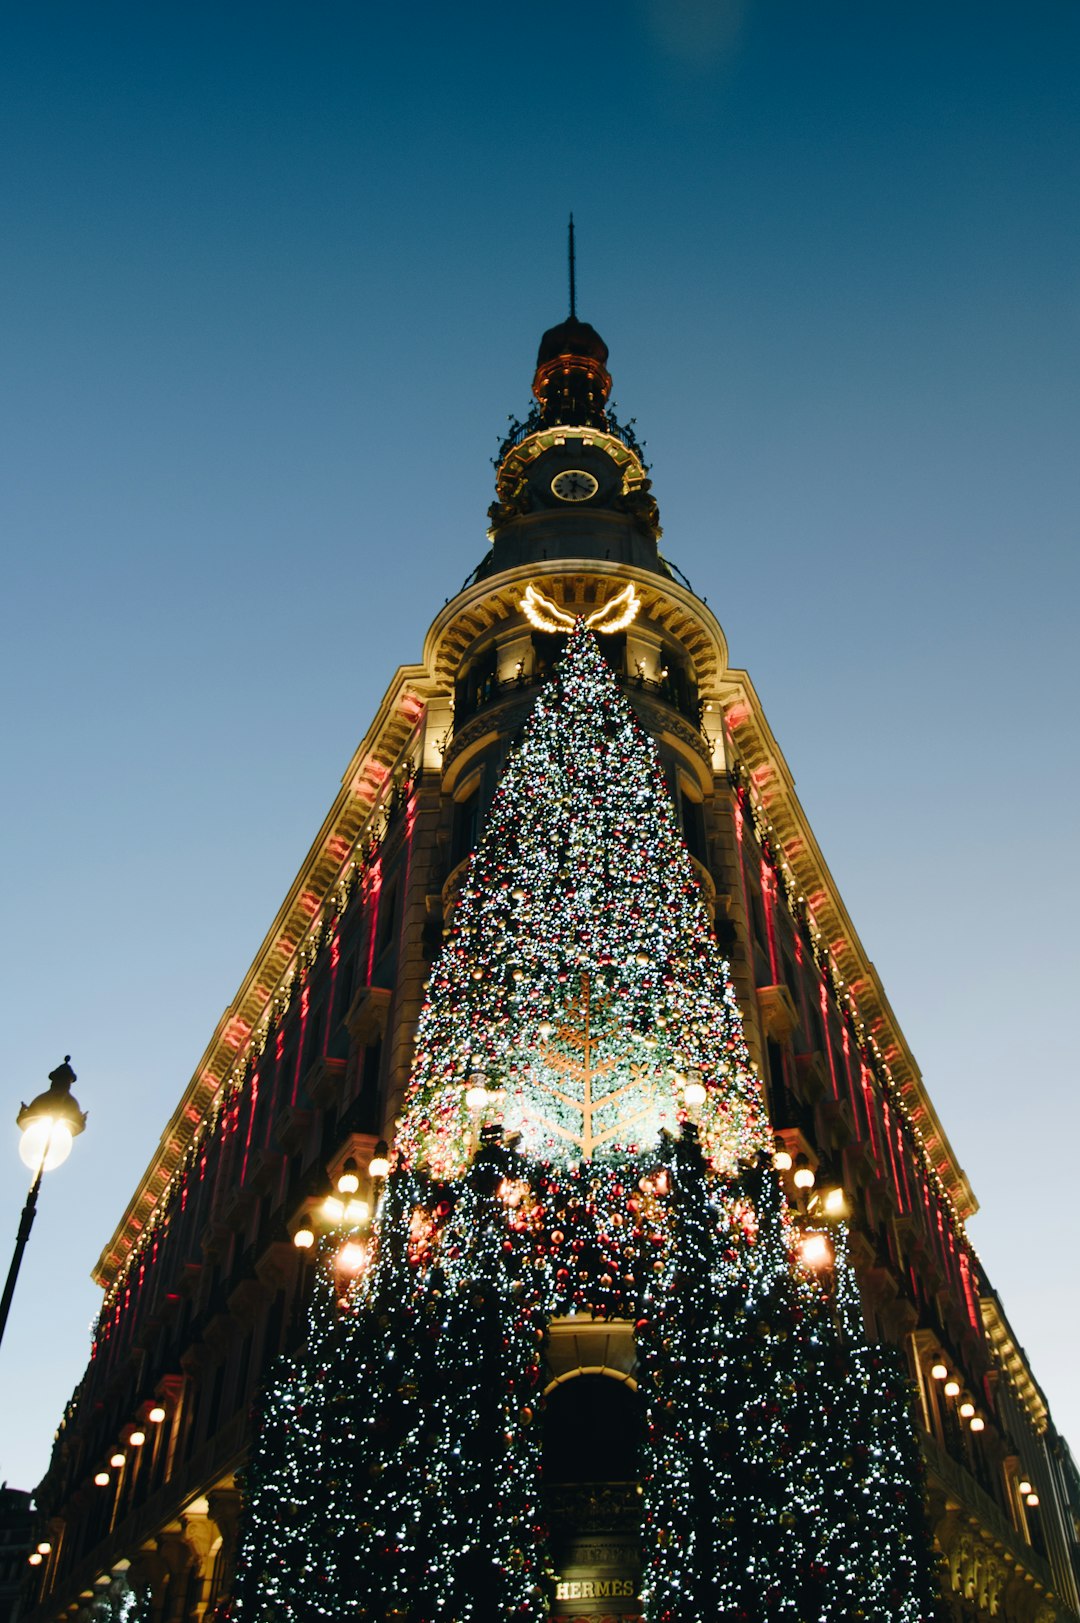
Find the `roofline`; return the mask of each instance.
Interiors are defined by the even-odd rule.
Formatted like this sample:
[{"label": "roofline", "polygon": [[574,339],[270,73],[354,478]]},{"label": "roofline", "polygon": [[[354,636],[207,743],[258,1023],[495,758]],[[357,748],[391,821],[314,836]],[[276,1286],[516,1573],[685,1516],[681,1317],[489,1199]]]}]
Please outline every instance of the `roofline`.
[{"label": "roofline", "polygon": [[390,775],[416,731],[430,688],[423,665],[400,666],[385,694],[373,722],[351,758],[334,801],[232,1001],[221,1015],[213,1034],[119,1222],[92,1271],[93,1280],[108,1289],[152,1215],[172,1175],[228,1078],[249,1053],[251,1037],[273,1007],[275,998],[295,968],[305,937],[351,864],[355,850],[380,807]]},{"label": "roofline", "polygon": [[923,1078],[873,964],[863,946],[798,797],[793,776],[770,728],[760,699],[746,670],[728,670],[723,701],[726,721],[736,753],[749,770],[754,789],[775,836],[776,845],[793,878],[841,979],[850,993],[871,1044],[897,1088],[935,1171],[962,1221],[972,1217],[979,1205],[929,1096]]}]

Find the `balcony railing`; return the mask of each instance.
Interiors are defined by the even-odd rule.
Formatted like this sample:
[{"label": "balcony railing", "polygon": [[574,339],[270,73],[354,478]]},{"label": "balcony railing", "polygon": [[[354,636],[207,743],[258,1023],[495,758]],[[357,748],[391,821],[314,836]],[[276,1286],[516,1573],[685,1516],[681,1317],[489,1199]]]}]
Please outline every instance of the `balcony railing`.
[{"label": "balcony railing", "polygon": [[921,1433],[920,1441],[928,1471],[953,1493],[976,1519],[991,1539],[1007,1548],[1021,1569],[1025,1569],[1049,1591],[1054,1589],[1053,1575],[1048,1561],[1021,1537],[1006,1515],[965,1466],[958,1461],[929,1433]]},{"label": "balcony railing", "polygon": [[64,1597],[72,1599],[85,1590],[92,1590],[100,1573],[112,1571],[120,1560],[132,1560],[147,1541],[178,1516],[188,1500],[239,1467],[243,1459],[249,1431],[249,1415],[245,1405],[196,1451],[188,1461],[175,1469],[170,1480],[130,1511],[107,1536],[85,1552],[81,1552],[71,1567],[57,1574],[55,1586],[28,1615],[28,1623],[45,1623],[56,1616]]},{"label": "balcony railing", "polygon": [[[493,675],[480,683],[470,700],[457,700],[450,737],[454,736],[466,722],[482,711],[545,683],[548,676],[523,674],[504,679]],[[680,692],[678,686],[668,678],[651,678],[642,674],[613,671],[616,682],[631,697],[636,693],[666,702],[705,736],[703,703]]]},{"label": "balcony railing", "polygon": [[616,438],[644,464],[644,442],[639,442],[634,432],[634,419],[630,419],[625,425],[619,422],[612,408],[596,413],[597,421],[582,423],[544,422],[540,407],[535,407],[524,420],[512,419],[509,429],[501,444],[498,456],[492,460],[497,468],[512,449],[534,434],[543,431],[557,431],[560,427],[577,428],[592,428]]}]

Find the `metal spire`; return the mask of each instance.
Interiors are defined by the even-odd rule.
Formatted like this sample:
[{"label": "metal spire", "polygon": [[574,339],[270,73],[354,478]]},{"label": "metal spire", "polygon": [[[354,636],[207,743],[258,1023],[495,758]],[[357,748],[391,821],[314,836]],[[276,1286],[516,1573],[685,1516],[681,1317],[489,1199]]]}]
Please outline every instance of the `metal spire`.
[{"label": "metal spire", "polygon": [[571,320],[576,320],[576,277],[575,254],[574,227],[572,211],[569,217],[569,284],[570,306],[569,314]]}]

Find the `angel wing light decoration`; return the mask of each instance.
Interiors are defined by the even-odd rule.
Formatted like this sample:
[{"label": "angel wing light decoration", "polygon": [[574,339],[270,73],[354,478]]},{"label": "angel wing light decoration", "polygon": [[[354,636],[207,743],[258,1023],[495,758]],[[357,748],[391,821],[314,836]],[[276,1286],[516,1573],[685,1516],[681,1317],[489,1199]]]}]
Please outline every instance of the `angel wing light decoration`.
[{"label": "angel wing light decoration", "polygon": [[[628,583],[624,588],[585,618],[585,623],[591,630],[601,633],[613,633],[623,630],[632,623],[640,608],[641,602],[632,583]],[[525,589],[520,605],[525,616],[536,629],[549,632],[566,633],[573,629],[576,619],[538,589],[535,584],[531,583]]]}]

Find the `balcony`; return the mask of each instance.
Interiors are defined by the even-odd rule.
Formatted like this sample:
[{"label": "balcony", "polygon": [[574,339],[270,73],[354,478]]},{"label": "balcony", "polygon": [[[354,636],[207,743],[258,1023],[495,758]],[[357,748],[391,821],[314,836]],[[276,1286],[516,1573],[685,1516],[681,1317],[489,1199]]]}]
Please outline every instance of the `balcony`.
[{"label": "balcony", "polygon": [[501,446],[494,466],[499,466],[510,452],[532,435],[540,432],[557,433],[560,427],[591,427],[618,440],[644,465],[643,444],[638,441],[633,430],[634,419],[630,419],[625,425],[619,422],[611,408],[589,413],[590,421],[579,423],[545,421],[541,408],[537,404],[524,420],[513,420]]},{"label": "balcony", "polygon": [[[450,737],[454,737],[475,716],[504,702],[539,688],[547,678],[523,674],[504,679],[493,675],[478,684],[475,693],[467,698],[459,693],[455,708]],[[691,694],[670,678],[655,678],[613,670],[613,674],[618,685],[631,700],[637,694],[649,699],[662,701],[686,719],[705,738],[703,705]]]},{"label": "balcony", "polygon": [[920,1442],[926,1463],[931,1500],[936,1507],[934,1532],[944,1553],[953,1591],[991,1613],[1013,1615],[1003,1603],[1004,1591],[1017,1583],[1052,1596],[1054,1579],[1048,1562],[1024,1540],[998,1505],[962,1464],[955,1460],[935,1438],[923,1432]]}]

